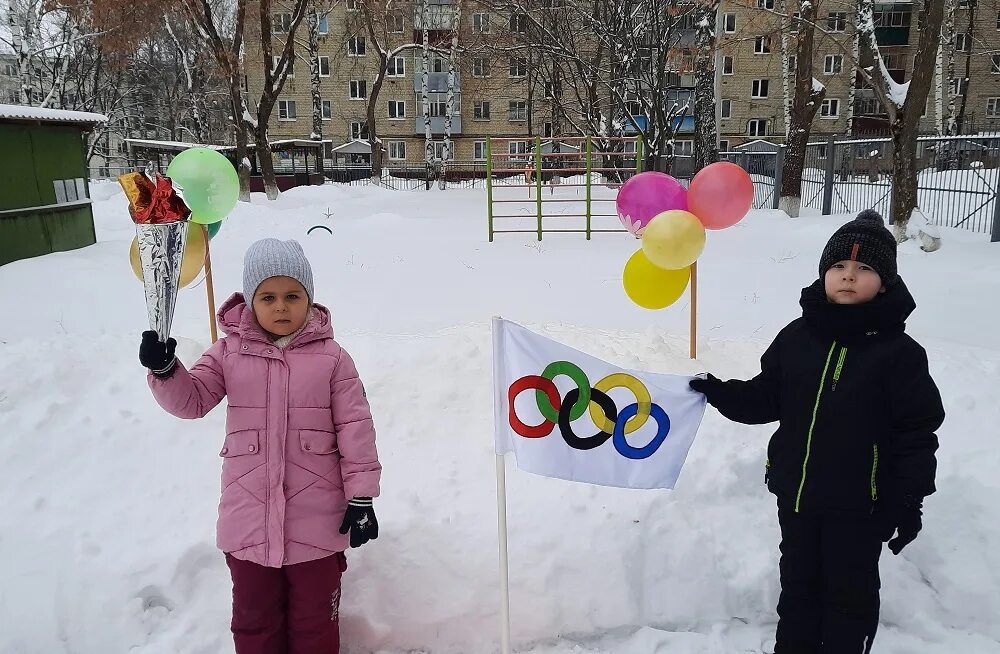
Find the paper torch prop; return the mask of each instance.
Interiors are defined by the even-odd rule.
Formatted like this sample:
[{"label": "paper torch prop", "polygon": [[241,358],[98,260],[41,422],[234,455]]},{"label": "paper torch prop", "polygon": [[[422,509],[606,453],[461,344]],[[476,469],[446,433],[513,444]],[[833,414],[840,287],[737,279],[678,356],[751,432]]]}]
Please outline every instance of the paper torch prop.
[{"label": "paper torch prop", "polygon": [[165,342],[169,335],[178,293],[187,233],[187,222],[191,212],[169,178],[156,173],[131,172],[117,178],[129,201],[129,212],[136,227],[136,234],[150,329],[156,331],[160,340]]}]

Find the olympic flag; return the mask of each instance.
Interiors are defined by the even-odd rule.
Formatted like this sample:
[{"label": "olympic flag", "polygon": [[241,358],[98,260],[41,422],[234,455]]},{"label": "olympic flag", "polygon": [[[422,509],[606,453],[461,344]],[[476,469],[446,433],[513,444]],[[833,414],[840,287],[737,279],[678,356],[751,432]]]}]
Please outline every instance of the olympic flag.
[{"label": "olympic flag", "polygon": [[689,389],[689,376],[628,371],[539,335],[517,324],[496,317],[493,322],[495,421],[495,443],[497,455],[513,451],[518,468],[540,475],[607,486],[634,488],[673,488],[705,413],[705,397]]}]

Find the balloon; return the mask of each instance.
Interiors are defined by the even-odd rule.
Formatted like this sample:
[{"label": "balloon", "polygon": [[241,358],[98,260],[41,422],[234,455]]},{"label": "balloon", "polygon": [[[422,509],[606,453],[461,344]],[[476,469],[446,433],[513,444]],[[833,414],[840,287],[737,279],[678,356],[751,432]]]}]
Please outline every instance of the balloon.
[{"label": "balloon", "polygon": [[173,159],[167,169],[167,175],[181,188],[184,201],[192,211],[191,221],[203,224],[218,222],[227,216],[236,205],[239,194],[239,178],[233,165],[219,152],[203,148],[191,148],[180,153]]},{"label": "balloon", "polygon": [[[195,280],[203,268],[206,257],[206,243],[202,225],[188,222],[188,227],[179,283],[182,288]],[[143,281],[143,275],[139,257],[138,242],[134,237],[130,247],[129,255],[131,267],[137,279]]]},{"label": "balloon", "polygon": [[718,162],[705,167],[694,177],[688,191],[688,210],[699,218],[706,229],[720,230],[731,226],[743,219],[753,206],[754,192],[753,183],[748,173],[738,165],[728,162]]},{"label": "balloon", "polygon": [[658,267],[651,263],[641,248],[631,256],[625,267],[623,275],[623,286],[629,298],[640,307],[648,309],[662,309],[676,302],[684,293],[690,278],[690,268],[675,270],[669,270]]},{"label": "balloon", "polygon": [[[213,239],[220,230],[222,225],[222,220],[206,224],[207,229],[208,233],[209,239]],[[199,223],[202,221],[194,221]]]},{"label": "balloon", "polygon": [[647,225],[642,235],[642,250],[651,263],[661,268],[674,270],[688,267],[696,261],[704,249],[706,240],[705,229],[696,216],[686,211],[673,210],[658,215]]},{"label": "balloon", "polygon": [[628,231],[639,238],[647,224],[658,214],[671,210],[688,210],[687,191],[675,178],[661,172],[649,171],[632,176],[622,187],[617,196],[616,204],[619,218]]}]

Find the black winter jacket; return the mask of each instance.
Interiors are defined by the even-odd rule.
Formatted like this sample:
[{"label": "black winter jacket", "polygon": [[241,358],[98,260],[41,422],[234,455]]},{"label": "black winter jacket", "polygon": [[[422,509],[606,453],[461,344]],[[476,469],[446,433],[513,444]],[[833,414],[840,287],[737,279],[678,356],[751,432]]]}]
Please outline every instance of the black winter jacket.
[{"label": "black winter jacket", "polygon": [[765,480],[781,504],[795,510],[825,510],[872,511],[877,503],[896,503],[907,495],[920,499],[934,492],[937,440],[935,433],[944,421],[944,411],[938,390],[930,376],[925,350],[904,332],[905,321],[916,306],[902,279],[872,302],[860,305],[839,305],[828,302],[821,280],[802,291],[803,316],[783,329],[761,358],[762,373],[748,381],[715,382],[707,387],[706,399],[728,419],[748,424],[780,423],[768,446]]}]

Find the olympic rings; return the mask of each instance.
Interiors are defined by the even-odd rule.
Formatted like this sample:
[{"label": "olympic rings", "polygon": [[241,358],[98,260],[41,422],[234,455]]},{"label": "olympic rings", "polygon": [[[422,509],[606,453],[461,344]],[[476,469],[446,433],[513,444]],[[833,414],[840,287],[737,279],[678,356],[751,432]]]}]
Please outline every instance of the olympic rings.
[{"label": "olympic rings", "polygon": [[622,410],[618,417],[613,434],[613,442],[616,449],[621,455],[629,459],[638,460],[647,458],[657,451],[668,435],[670,428],[670,419],[664,410],[658,405],[652,403],[650,414],[657,423],[658,430],[656,435],[645,447],[637,448],[630,445],[625,438],[625,434],[628,433],[627,424],[630,419],[637,414],[640,409],[639,405],[633,404]]},{"label": "olympic rings", "polygon": [[[638,412],[625,426],[625,434],[630,434],[643,426],[649,418],[651,409],[651,397],[645,385],[633,376],[625,373],[614,373],[602,379],[593,388],[606,394],[613,388],[624,388],[632,392],[636,399],[638,407]],[[604,419],[597,410],[595,406],[590,405],[590,414],[593,421],[602,431],[612,431],[615,426],[614,418]]]},{"label": "olympic rings", "polygon": [[[639,460],[652,456],[662,445],[670,432],[671,422],[666,410],[652,402],[651,394],[642,381],[626,373],[614,373],[603,378],[592,388],[586,374],[576,365],[566,361],[559,361],[548,364],[541,375],[527,375],[514,382],[508,389],[509,423],[514,432],[525,438],[536,439],[549,436],[557,424],[565,443],[574,449],[585,451],[597,448],[610,440],[620,455],[628,459]],[[536,404],[544,419],[539,425],[526,425],[517,415],[515,404],[516,397],[527,390],[535,390]],[[628,443],[626,436],[643,427],[651,416],[657,424],[657,432],[651,441],[642,447],[635,447]],[[599,431],[591,437],[581,437],[574,433],[571,423],[589,411],[591,419]],[[608,392],[616,388],[628,389],[637,400],[620,411]],[[578,385],[561,399],[553,379],[561,374],[567,376]]]},{"label": "olympic rings", "polygon": [[[542,377],[550,381],[559,375],[566,375],[577,384],[579,391],[579,398],[574,404],[570,413],[571,420],[576,420],[583,416],[590,402],[591,389],[589,380],[585,373],[578,366],[566,361],[558,361],[550,364],[543,370]],[[559,421],[559,408],[556,403],[550,401],[546,403],[546,395],[540,390],[535,393],[539,410],[548,421],[555,423]]]}]

